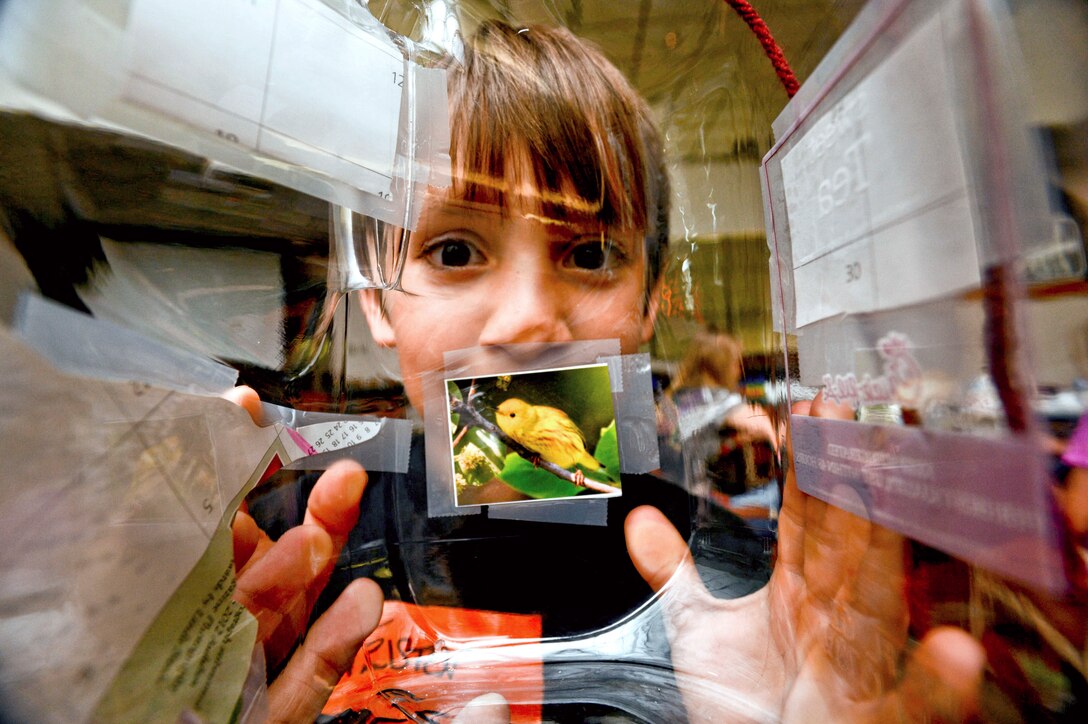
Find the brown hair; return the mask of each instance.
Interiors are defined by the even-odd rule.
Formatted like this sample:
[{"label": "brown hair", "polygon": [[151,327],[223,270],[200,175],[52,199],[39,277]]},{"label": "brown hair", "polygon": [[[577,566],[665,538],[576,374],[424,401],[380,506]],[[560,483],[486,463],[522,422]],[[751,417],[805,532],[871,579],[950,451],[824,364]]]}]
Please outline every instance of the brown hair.
[{"label": "brown hair", "polygon": [[[644,231],[649,283],[658,278],[668,240],[668,184],[661,140],[645,101],[600,51],[563,28],[532,26],[520,30],[498,21],[485,22],[466,43],[463,60],[449,65],[451,152],[455,194],[466,201],[506,206],[508,189],[529,186],[537,191],[543,213],[554,219],[589,215],[604,226]],[[517,178],[527,172],[531,178]]]}]

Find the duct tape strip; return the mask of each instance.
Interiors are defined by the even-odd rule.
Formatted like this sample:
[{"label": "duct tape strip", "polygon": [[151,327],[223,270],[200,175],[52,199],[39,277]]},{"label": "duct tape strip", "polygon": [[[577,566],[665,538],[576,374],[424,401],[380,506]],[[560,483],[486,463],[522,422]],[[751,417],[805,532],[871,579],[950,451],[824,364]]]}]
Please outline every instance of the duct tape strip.
[{"label": "duct tape strip", "polygon": [[13,331],[26,343],[62,371],[102,380],[134,381],[171,390],[196,394],[219,395],[233,387],[237,379],[237,371],[207,357],[174,347],[112,322],[96,318],[31,293],[24,293],[18,301],[13,320]]},{"label": "duct tape strip", "polygon": [[298,455],[292,455],[293,462],[286,469],[322,470],[340,459],[353,459],[370,472],[407,473],[411,438],[411,423],[403,420],[304,411],[263,403],[261,425],[277,423],[284,426],[290,438],[298,448]]},{"label": "duct tape strip", "polygon": [[[620,356],[618,340],[597,340],[560,344],[534,344],[460,350],[445,354],[445,369],[424,376],[428,511],[431,516],[467,515],[485,510],[482,504],[474,504],[473,473],[483,489],[501,489],[506,499],[481,498],[491,518],[597,525],[607,524],[607,499],[622,494],[619,473],[642,473],[659,467],[649,357],[645,355]],[[501,420],[512,405],[526,404],[573,423],[584,435],[588,457],[580,458],[587,491],[580,491],[560,476],[575,469],[575,462],[551,455],[559,464],[551,475],[540,468],[550,467],[544,453],[530,465],[504,448],[496,436],[461,422],[463,402],[470,402],[489,427],[510,423],[517,414]],[[483,474],[465,467],[475,461],[492,460]],[[515,430],[511,437],[526,439],[525,430]],[[492,481],[501,475],[509,490]],[[509,495],[519,491],[533,499]],[[477,447],[462,459],[470,444]]]}]

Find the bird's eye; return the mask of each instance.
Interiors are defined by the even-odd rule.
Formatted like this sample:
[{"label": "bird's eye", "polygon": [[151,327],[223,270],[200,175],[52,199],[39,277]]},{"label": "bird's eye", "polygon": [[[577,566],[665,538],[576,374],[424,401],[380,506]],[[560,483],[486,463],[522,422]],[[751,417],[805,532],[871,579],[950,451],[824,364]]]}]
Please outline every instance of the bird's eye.
[{"label": "bird's eye", "polygon": [[510,413],[510,417],[512,418],[516,417],[516,413]]}]

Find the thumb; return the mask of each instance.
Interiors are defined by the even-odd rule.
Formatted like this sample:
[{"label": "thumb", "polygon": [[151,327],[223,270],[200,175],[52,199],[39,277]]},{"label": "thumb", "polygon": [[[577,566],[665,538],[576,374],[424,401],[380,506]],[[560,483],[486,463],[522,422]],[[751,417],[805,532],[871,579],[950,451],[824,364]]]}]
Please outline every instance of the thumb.
[{"label": "thumb", "polygon": [[357,579],[348,586],[311,628],[302,644],[276,679],[269,687],[270,722],[314,721],[319,715],[327,699],[345,671],[349,669],[359,649],[380,621],[383,601],[381,589],[370,579]]},{"label": "thumb", "polygon": [[625,521],[625,530],[628,552],[632,561],[639,573],[655,592],[660,591],[680,569],[688,569],[694,573],[689,550],[687,545],[676,529],[660,511],[650,506],[640,506],[630,512]]},{"label": "thumb", "polygon": [[259,424],[262,416],[261,402],[257,392],[248,386],[238,386],[220,395],[225,399],[245,409],[255,424]]},{"label": "thumb", "polygon": [[510,724],[511,718],[509,704],[503,696],[497,693],[487,693],[479,696],[470,701],[456,716],[450,724]]}]

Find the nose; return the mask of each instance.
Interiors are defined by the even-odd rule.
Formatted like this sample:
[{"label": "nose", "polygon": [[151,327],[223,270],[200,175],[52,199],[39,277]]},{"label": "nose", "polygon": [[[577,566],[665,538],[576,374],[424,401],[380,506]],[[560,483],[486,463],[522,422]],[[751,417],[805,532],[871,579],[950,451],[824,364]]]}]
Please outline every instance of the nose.
[{"label": "nose", "polygon": [[488,317],[480,334],[479,343],[482,347],[509,344],[551,342],[568,342],[573,340],[568,317],[570,299],[565,299],[566,293],[546,275],[538,270],[521,268],[512,271],[495,287]]}]

